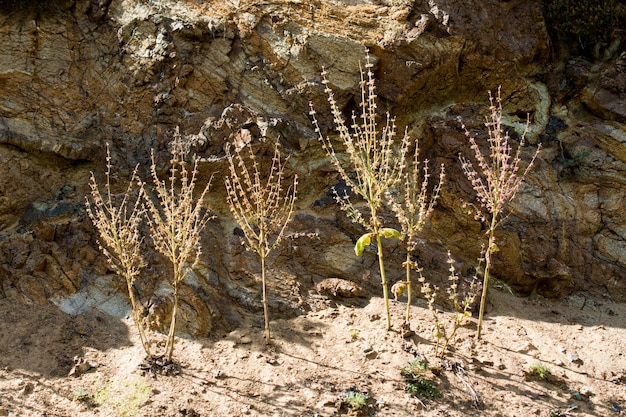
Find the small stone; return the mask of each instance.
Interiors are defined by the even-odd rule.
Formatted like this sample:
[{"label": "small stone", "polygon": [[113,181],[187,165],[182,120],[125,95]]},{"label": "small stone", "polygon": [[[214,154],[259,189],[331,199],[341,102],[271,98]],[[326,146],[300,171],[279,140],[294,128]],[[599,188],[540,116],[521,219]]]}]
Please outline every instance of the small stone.
[{"label": "small stone", "polygon": [[367,352],[365,356],[368,359],[375,359],[378,355],[379,354],[375,351],[369,351],[371,352]]},{"label": "small stone", "polygon": [[280,363],[277,359],[272,357],[268,357],[267,359],[266,357],[266,363],[276,366],[281,364]]},{"label": "small stone", "polygon": [[373,322],[374,321],[380,320],[380,315],[375,313],[374,313],[369,315],[369,320]]},{"label": "small stone", "polygon": [[578,366],[583,365],[584,362],[583,361],[576,353],[571,353],[573,354],[568,355],[568,358],[571,363],[578,365]]},{"label": "small stone", "polygon": [[28,395],[32,393],[34,389],[34,385],[30,382],[27,382],[22,388],[20,391],[20,394],[24,396]]},{"label": "small stone", "polygon": [[367,353],[366,354],[372,351],[373,351],[373,347],[370,345],[365,345],[362,349],[363,353]]}]

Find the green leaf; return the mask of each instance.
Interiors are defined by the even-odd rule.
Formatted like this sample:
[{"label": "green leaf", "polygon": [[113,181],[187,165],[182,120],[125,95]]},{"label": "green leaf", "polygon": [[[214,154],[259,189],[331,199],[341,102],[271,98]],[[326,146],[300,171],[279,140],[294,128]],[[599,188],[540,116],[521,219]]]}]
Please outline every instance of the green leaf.
[{"label": "green leaf", "polygon": [[361,256],[364,251],[365,247],[369,245],[371,242],[371,233],[368,233],[361,236],[356,243],[354,248],[356,256]]},{"label": "green leaf", "polygon": [[391,228],[381,228],[380,231],[381,235],[386,238],[394,238],[401,239],[402,235],[398,230]]}]

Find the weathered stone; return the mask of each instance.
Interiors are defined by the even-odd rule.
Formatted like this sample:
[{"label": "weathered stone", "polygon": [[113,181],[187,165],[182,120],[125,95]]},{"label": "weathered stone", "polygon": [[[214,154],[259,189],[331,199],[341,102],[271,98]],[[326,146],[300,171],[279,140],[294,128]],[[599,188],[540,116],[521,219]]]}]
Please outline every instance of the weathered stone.
[{"label": "weathered stone", "polygon": [[350,298],[363,297],[367,296],[367,291],[354,282],[347,280],[336,278],[326,278],[317,285],[317,290],[321,293],[335,297]]},{"label": "weathered stone", "polygon": [[[399,131],[407,127],[433,166],[446,163],[447,185],[414,255],[431,281],[447,281],[446,252],[450,248],[462,274],[472,274],[479,257],[485,229],[460,201],[473,202],[473,193],[458,164],[458,153],[470,155],[458,118],[483,141],[487,93],[501,84],[506,126],[515,142],[522,133],[527,114],[533,122],[527,137],[531,147],[521,153],[527,161],[538,141],[544,142],[541,154],[496,235],[500,252],[494,255],[494,275],[521,292],[557,296],[580,290],[608,292],[617,300],[626,295],[626,215],[623,189],[626,182],[625,75],[622,55],[599,64],[578,58],[559,61],[550,56],[551,48],[540,3],[517,0],[497,2],[445,0],[434,2],[337,2],[260,4],[240,0],[237,10],[229,2],[206,6],[191,2],[132,2],[124,0],[80,0],[56,3],[53,9],[30,6],[12,10],[6,4],[0,11],[0,178],[0,294],[36,304],[83,297],[90,287],[104,291],[103,280],[122,295],[126,282],[113,276],[98,250],[94,232],[82,207],[91,170],[102,183],[106,143],[110,143],[114,192],[122,192],[136,163],[145,176],[153,148],[161,175],[168,169],[167,145],[177,125],[201,157],[199,180],[215,175],[209,202],[218,218],[206,228],[202,261],[182,287],[180,332],[205,336],[213,327],[235,328],[243,314],[260,312],[260,264],[255,253],[246,252],[224,201],[223,177],[228,174],[224,145],[252,146],[262,169],[270,164],[274,141],[279,141],[289,159],[287,176],[300,175],[298,210],[282,244],[269,256],[269,310],[286,317],[308,310],[316,283],[329,276],[355,281],[371,294],[380,292],[380,279],[373,247],[359,257],[353,255],[354,242],[365,231],[338,209],[329,190],[341,181],[319,144],[309,118],[310,102],[315,107],[323,134],[333,135],[333,123],[320,73],[324,67],[338,106],[348,114],[358,106],[360,72],[367,46],[377,83],[378,109],[395,115]],[[149,247],[144,252],[149,265],[135,285],[155,328],[166,329],[172,296],[165,289],[169,265]],[[395,241],[383,241],[389,283],[402,279],[403,247]],[[394,225],[393,215],[384,212],[384,223]]]}]

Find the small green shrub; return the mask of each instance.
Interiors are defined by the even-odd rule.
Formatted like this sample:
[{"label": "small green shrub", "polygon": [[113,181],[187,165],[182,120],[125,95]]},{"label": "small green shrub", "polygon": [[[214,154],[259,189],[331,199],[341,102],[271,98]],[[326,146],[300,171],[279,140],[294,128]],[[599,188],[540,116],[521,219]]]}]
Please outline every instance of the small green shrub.
[{"label": "small green shrub", "polygon": [[558,175],[562,178],[575,178],[579,177],[581,168],[583,167],[586,159],[592,152],[588,150],[585,150],[578,153],[571,155],[563,155],[557,159],[561,164],[561,169]]},{"label": "small green shrub", "polygon": [[546,380],[550,377],[551,373],[551,371],[546,366],[541,363],[537,362],[529,366],[528,373],[531,376],[533,376],[541,380]]},{"label": "small green shrub", "polygon": [[351,329],[350,330],[349,332],[351,341],[354,342],[359,339],[358,338],[360,333],[358,329],[353,329],[355,328]]},{"label": "small green shrub", "polygon": [[88,407],[97,407],[103,404],[107,399],[109,395],[109,385],[96,391],[92,393],[88,391],[83,388],[78,388],[74,390],[73,395],[74,400],[78,402],[82,403]]},{"label": "small green shrub", "polygon": [[352,390],[347,391],[345,396],[344,403],[351,409],[356,411],[361,409],[365,407],[369,398],[367,394],[358,391]]},{"label": "small green shrub", "polygon": [[134,417],[140,415],[140,408],[148,398],[151,391],[151,389],[142,378],[137,377],[133,379],[134,380],[123,382],[120,395],[115,399],[115,409],[120,417]]},{"label": "small green shrub", "polygon": [[89,392],[82,388],[78,388],[74,390],[73,395],[75,401],[86,403],[91,402],[92,398],[92,396]]},{"label": "small green shrub", "polygon": [[414,359],[407,363],[407,366],[401,369],[401,374],[405,381],[405,391],[415,396],[429,398],[438,398],[440,393],[435,383],[425,377],[424,374],[429,371],[428,363],[424,360]]}]

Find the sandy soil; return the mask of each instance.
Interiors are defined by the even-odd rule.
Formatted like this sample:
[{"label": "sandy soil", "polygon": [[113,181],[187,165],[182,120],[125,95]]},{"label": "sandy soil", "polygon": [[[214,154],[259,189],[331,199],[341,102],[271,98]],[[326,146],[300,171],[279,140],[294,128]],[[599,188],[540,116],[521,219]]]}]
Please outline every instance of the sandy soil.
[{"label": "sandy soil", "polygon": [[[626,306],[590,296],[576,295],[561,301],[521,298],[494,289],[490,294],[491,310],[486,321],[483,340],[475,341],[475,318],[458,332],[458,338],[442,361],[433,356],[432,322],[424,301],[416,301],[411,326],[416,334],[404,339],[399,331],[385,331],[381,298],[373,298],[351,305],[338,303],[294,319],[272,321],[274,345],[264,346],[261,317],[250,317],[248,323],[235,331],[200,340],[178,339],[175,356],[183,368],[180,376],[152,376],[138,368],[144,356],[137,334],[129,320],[118,319],[96,311],[73,317],[52,306],[24,306],[0,299],[0,416],[314,416],[351,415],[378,416],[626,416]],[[407,394],[400,369],[415,357],[428,360],[429,370],[422,375],[436,386],[441,395],[434,399]],[[367,405],[358,412],[345,406],[346,391],[367,393]],[[391,301],[395,329],[400,327],[406,303]],[[544,380],[528,375],[530,366],[540,363],[551,372]],[[83,364],[75,376],[67,376],[76,361]]]}]

